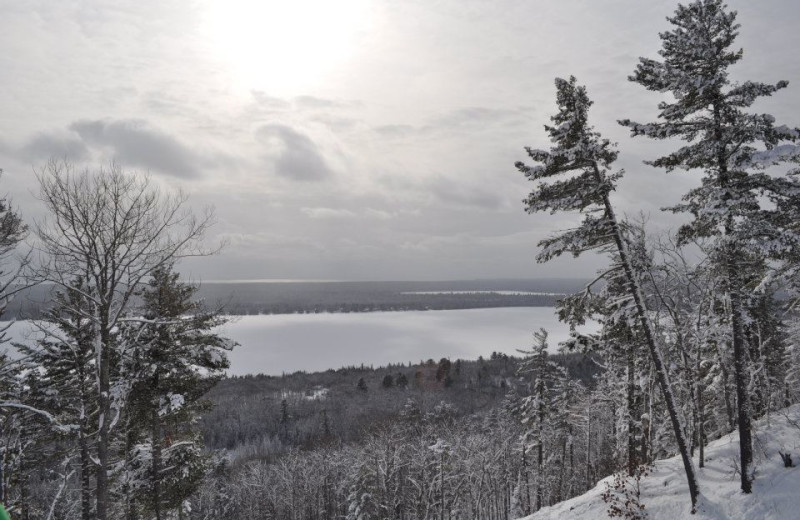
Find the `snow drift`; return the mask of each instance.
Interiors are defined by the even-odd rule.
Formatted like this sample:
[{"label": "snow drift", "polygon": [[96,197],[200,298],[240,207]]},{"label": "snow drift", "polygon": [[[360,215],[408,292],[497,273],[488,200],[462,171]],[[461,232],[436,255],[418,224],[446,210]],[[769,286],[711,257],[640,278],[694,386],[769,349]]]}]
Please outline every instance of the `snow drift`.
[{"label": "snow drift", "polygon": [[[641,480],[641,502],[645,507],[644,512],[648,520],[800,520],[800,405],[795,405],[754,423],[754,460],[755,478],[752,495],[741,494],[738,472],[738,435],[734,432],[710,443],[706,449],[706,463],[704,468],[697,468],[701,494],[697,515],[691,515],[689,497],[682,464],[679,456],[657,461],[652,472]],[[608,504],[600,497],[614,478],[610,477],[600,481],[595,488],[580,496],[543,509],[523,520],[600,520],[608,517]],[[785,467],[779,452],[791,454],[795,467]]]}]

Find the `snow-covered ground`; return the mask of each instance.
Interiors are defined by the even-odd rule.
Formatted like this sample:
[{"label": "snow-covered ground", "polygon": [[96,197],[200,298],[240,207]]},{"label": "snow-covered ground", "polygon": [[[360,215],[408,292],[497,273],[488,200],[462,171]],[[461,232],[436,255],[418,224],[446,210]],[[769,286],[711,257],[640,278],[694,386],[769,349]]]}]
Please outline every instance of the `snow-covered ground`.
[{"label": "snow-covered ground", "polygon": [[[739,447],[737,434],[733,433],[709,444],[707,451],[706,467],[698,470],[702,497],[697,515],[691,515],[686,482],[679,457],[658,461],[652,474],[642,480],[642,500],[649,520],[800,520],[800,405],[796,405],[755,423],[756,433],[754,445],[756,474],[752,494],[746,495],[740,492],[738,475],[735,470]],[[585,494],[541,510],[524,520],[600,520],[608,518],[607,507],[601,496],[610,478],[599,482],[597,486]],[[785,468],[778,451],[791,454],[796,465],[792,468]]]}]

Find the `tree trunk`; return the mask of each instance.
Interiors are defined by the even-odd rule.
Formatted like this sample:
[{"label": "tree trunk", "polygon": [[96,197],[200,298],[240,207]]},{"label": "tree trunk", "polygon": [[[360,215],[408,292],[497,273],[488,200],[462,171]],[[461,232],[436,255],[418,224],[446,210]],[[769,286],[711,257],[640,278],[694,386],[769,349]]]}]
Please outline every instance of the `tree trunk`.
[{"label": "tree trunk", "polygon": [[[741,319],[741,300],[737,261],[739,253],[735,244],[730,242],[734,224],[733,217],[729,212],[724,226],[723,237],[725,241],[724,260],[727,279],[727,290],[730,302],[732,338],[734,359],[734,373],[737,401],[737,417],[740,445],[740,458],[741,488],[744,493],[751,493],[750,465],[752,461],[751,419],[747,385],[747,363]],[[728,183],[728,165],[723,137],[722,118],[722,96],[719,92],[713,105],[718,173],[720,187],[726,188]],[[723,200],[729,199],[729,195],[726,191]]]},{"label": "tree trunk", "polygon": [[531,501],[530,490],[529,473],[527,460],[526,453],[526,447],[523,441],[522,450],[522,465],[523,477],[525,489],[525,500],[523,506],[523,514],[526,516],[531,514]]},{"label": "tree trunk", "polygon": [[5,458],[8,447],[7,445],[0,456],[0,503],[4,504],[6,503],[5,478],[4,466],[5,464]]},{"label": "tree trunk", "polygon": [[100,313],[99,330],[96,339],[96,353],[98,364],[99,418],[98,439],[97,446],[98,464],[96,468],[96,520],[108,520],[108,500],[109,492],[108,483],[109,453],[111,408],[110,403],[110,381],[109,336],[106,320]]},{"label": "tree trunk", "polygon": [[637,426],[634,418],[636,413],[635,392],[635,374],[634,351],[632,345],[627,350],[626,354],[627,368],[627,416],[628,427],[627,438],[627,467],[629,476],[633,476],[638,465],[638,461],[636,441],[636,434]]},{"label": "tree trunk", "polygon": [[740,460],[741,488],[744,493],[752,493],[752,482],[750,474],[750,468],[753,457],[752,448],[750,407],[747,386],[748,375],[746,353],[742,331],[740,295],[736,284],[738,277],[735,272],[735,267],[732,257],[728,257],[728,274],[733,286],[730,291],[731,311],[731,322],[733,334],[733,343],[734,363],[737,404],[737,417],[740,445]]},{"label": "tree trunk", "polygon": [[701,371],[701,354],[698,346],[695,374],[696,382],[696,388],[695,392],[697,401],[696,404],[698,424],[697,424],[699,456],[698,465],[702,469],[704,465],[705,424],[704,401],[703,395],[704,391],[703,379]]},{"label": "tree trunk", "polygon": [[[699,489],[693,463],[688,451],[683,429],[678,414],[677,408],[661,353],[655,342],[645,309],[645,305],[638,282],[635,276],[629,259],[627,245],[620,229],[608,196],[604,194],[603,198],[607,217],[611,225],[621,263],[630,288],[631,295],[634,301],[640,325],[650,352],[659,383],[671,421],[686,475],[691,499],[691,512],[695,513]],[[602,178],[596,163],[594,163],[594,172],[598,185],[602,185]]]},{"label": "tree trunk", "polygon": [[589,410],[587,416],[587,439],[586,462],[586,491],[590,490],[592,487],[591,455],[591,410]]},{"label": "tree trunk", "polygon": [[543,446],[541,435],[537,446],[537,479],[536,502],[536,511],[540,510],[543,506],[542,472],[543,460]]},{"label": "tree trunk", "polygon": [[[162,500],[161,493],[162,444],[161,421],[157,404],[152,411],[152,465],[152,486],[154,515],[156,520],[162,520],[161,504]],[[158,399],[158,393],[154,399]],[[157,381],[157,374],[154,379]]]},{"label": "tree trunk", "polygon": [[[130,482],[126,482],[122,488],[123,495],[125,500],[126,511],[125,516],[126,520],[138,520],[138,512],[136,508],[136,497],[130,484]],[[133,447],[137,441],[135,431],[131,426],[130,421],[126,430],[125,463],[127,467],[131,467],[133,463]]]},{"label": "tree trunk", "polygon": [[91,477],[92,463],[89,450],[89,445],[86,433],[86,426],[85,419],[82,419],[79,424],[80,474],[81,472],[81,489],[80,493],[81,499],[81,516],[82,520],[91,520],[92,516],[91,509]]}]

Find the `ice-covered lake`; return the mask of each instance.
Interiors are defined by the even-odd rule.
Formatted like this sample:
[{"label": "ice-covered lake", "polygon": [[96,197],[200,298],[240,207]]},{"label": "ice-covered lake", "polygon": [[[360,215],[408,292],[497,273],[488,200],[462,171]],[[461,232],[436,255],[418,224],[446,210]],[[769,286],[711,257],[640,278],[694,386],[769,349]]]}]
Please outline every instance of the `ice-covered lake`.
[{"label": "ice-covered lake", "polygon": [[479,356],[488,357],[492,351],[514,354],[517,349],[530,347],[533,331],[541,327],[549,329],[552,351],[558,343],[568,337],[568,327],[558,321],[553,307],[525,307],[458,310],[386,312],[338,314],[312,314],[245,316],[225,326],[225,334],[241,344],[231,355],[231,375],[260,372],[276,374],[298,370],[314,371],[362,364],[378,366],[393,363],[437,359],[442,357],[475,359]]},{"label": "ice-covered lake", "polygon": [[[231,354],[230,374],[237,375],[257,373],[278,374],[300,370],[315,371],[361,364],[378,366],[390,363],[414,363],[432,358],[437,360],[442,357],[472,359],[482,356],[487,357],[494,351],[512,354],[531,345],[533,331],[543,326],[550,334],[551,351],[555,351],[557,344],[568,336],[568,327],[558,321],[553,307],[516,307],[461,310],[320,314],[261,315],[236,317],[222,328],[223,334],[241,344]],[[8,333],[15,341],[23,340],[31,326],[25,322],[16,322]]]}]

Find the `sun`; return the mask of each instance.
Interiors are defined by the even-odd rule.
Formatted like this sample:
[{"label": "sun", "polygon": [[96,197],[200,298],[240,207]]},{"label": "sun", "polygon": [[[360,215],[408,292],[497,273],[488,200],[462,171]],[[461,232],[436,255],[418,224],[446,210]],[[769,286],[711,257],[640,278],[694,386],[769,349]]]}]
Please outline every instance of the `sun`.
[{"label": "sun", "polygon": [[356,48],[358,35],[367,17],[367,0],[208,0],[203,25],[212,50],[229,69],[234,85],[244,89],[261,89],[276,94],[294,94],[310,89],[350,58]]}]

